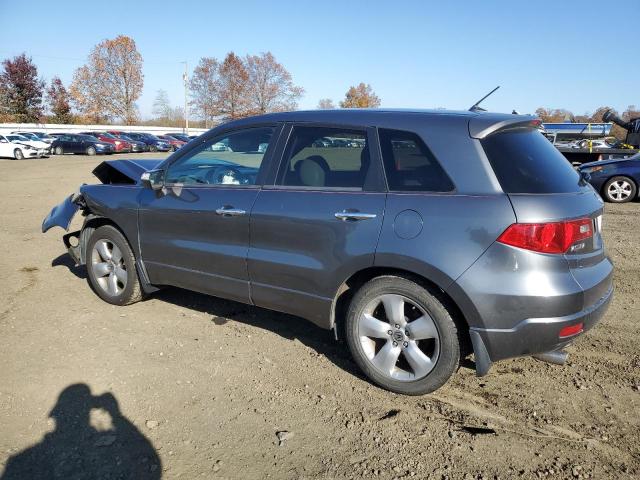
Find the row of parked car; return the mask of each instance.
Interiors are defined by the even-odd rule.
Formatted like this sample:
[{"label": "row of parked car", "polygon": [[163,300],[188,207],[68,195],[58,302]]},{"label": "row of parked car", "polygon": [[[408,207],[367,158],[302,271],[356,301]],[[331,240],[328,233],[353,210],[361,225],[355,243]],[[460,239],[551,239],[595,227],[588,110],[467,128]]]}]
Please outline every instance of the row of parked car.
[{"label": "row of parked car", "polygon": [[197,136],[189,136],[178,133],[156,135],[144,132],[128,132],[113,130],[109,131],[89,131],[78,133],[46,133],[34,131],[18,131],[7,134],[0,134],[0,157],[20,159],[29,158],[40,158],[52,154],[60,155],[68,153],[77,153],[89,155],[138,152],[159,152],[175,151]]}]

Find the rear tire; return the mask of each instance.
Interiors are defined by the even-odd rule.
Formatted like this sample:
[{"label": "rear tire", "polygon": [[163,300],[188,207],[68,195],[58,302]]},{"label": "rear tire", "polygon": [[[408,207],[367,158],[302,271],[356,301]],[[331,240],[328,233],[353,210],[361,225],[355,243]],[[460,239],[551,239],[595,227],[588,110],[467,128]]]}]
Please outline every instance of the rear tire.
[{"label": "rear tire", "polygon": [[603,188],[604,199],[613,203],[625,203],[634,200],[637,195],[637,185],[631,178],[624,176],[616,176],[606,182]]},{"label": "rear tire", "polygon": [[356,292],[349,306],[345,327],[346,339],[353,358],[367,377],[382,388],[398,393],[410,395],[420,395],[432,392],[443,386],[458,368],[461,352],[461,344],[457,327],[438,292],[427,289],[406,278],[394,276],[382,276],[369,281]]},{"label": "rear tire", "polygon": [[92,146],[88,147],[87,146],[86,153],[89,156],[93,156],[97,154],[95,147],[90,147]]},{"label": "rear tire", "polygon": [[115,305],[127,305],[143,300],[143,295],[135,264],[135,257],[126,239],[118,229],[111,225],[105,225],[96,229],[92,234],[87,245],[86,261],[89,282],[96,294],[106,302]]},{"label": "rear tire", "polygon": [[14,151],[14,156],[16,160],[22,160],[24,159],[24,155],[21,149],[17,148]]}]

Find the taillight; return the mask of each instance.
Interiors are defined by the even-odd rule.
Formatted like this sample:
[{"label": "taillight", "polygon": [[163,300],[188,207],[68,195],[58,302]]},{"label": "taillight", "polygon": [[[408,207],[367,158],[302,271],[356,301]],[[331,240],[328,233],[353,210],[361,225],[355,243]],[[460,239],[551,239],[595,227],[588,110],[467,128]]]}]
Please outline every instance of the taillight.
[{"label": "taillight", "polygon": [[556,254],[565,253],[573,245],[573,252],[584,248],[584,243],[578,243],[593,237],[593,221],[587,217],[581,219],[549,223],[518,223],[510,225],[496,241],[509,245],[542,253]]}]

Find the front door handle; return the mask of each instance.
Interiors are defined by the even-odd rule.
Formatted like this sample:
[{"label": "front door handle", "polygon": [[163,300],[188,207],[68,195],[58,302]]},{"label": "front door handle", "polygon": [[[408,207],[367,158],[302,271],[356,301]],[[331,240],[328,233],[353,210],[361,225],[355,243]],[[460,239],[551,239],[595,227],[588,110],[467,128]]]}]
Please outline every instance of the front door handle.
[{"label": "front door handle", "polygon": [[232,207],[227,206],[223,206],[215,210],[216,214],[224,216],[241,216],[246,214],[246,211],[241,209],[236,209]]},{"label": "front door handle", "polygon": [[340,220],[346,221],[348,220],[357,221],[362,220],[373,219],[378,216],[375,214],[358,212],[356,211],[348,211],[344,211],[335,213],[335,217]]}]

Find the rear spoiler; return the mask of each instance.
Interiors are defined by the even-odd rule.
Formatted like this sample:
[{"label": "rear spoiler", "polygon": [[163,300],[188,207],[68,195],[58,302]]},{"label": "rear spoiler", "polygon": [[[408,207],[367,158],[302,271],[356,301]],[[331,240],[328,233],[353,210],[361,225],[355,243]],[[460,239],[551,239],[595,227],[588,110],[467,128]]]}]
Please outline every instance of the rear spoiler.
[{"label": "rear spoiler", "polygon": [[470,119],[468,126],[470,137],[478,139],[482,139],[499,131],[509,128],[539,128],[541,124],[541,120],[535,116],[525,115],[491,114],[480,114]]}]

